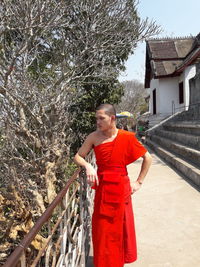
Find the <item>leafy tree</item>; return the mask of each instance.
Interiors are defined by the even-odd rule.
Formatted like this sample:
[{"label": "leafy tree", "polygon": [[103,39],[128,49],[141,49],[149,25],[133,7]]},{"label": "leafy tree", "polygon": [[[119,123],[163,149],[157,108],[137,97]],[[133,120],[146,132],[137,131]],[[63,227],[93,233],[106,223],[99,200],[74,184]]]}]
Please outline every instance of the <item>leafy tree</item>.
[{"label": "leafy tree", "polygon": [[126,81],[122,83],[124,90],[124,94],[119,103],[117,106],[117,111],[119,112],[123,111],[127,111],[133,114],[135,119],[131,120],[131,124],[135,124],[137,119],[138,115],[148,111],[148,105],[145,100],[145,97],[147,97],[148,93],[144,87],[144,85],[140,82],[136,80],[129,80],[131,81]]},{"label": "leafy tree", "polygon": [[[8,250],[12,244],[11,240],[16,240],[18,231],[24,231],[18,224],[27,225],[28,219],[32,223],[45,209],[52,200],[63,183],[65,171],[69,161],[70,149],[75,150],[82,140],[83,136],[92,129],[92,113],[99,104],[103,102],[117,103],[123,92],[122,88],[117,79],[119,72],[124,69],[124,63],[135,48],[138,41],[157,33],[158,29],[154,22],[143,21],[138,17],[136,1],[132,0],[26,0],[2,0],[0,8],[0,103],[1,147],[0,155],[1,159],[0,174],[0,199],[2,203],[1,215],[3,228],[1,232],[0,240],[9,241],[6,246]],[[17,199],[18,205],[11,199]],[[14,231],[16,235],[11,235]]]},{"label": "leafy tree", "polygon": [[70,38],[76,31],[76,43],[78,48],[75,52],[75,57],[78,61],[77,68],[77,75],[83,74],[83,77],[79,79],[77,94],[70,109],[71,114],[75,119],[72,124],[72,130],[76,133],[72,152],[74,153],[83,140],[86,134],[94,130],[94,117],[93,120],[90,112],[94,112],[98,105],[105,102],[115,104],[119,102],[123,94],[123,87],[117,79],[120,71],[124,70],[124,64],[130,54],[134,52],[137,42],[154,34],[158,33],[158,28],[154,23],[147,20],[142,21],[139,17],[137,11],[137,2],[133,0],[85,1],[80,0],[69,15],[76,30],[67,28],[66,33],[66,38]]}]

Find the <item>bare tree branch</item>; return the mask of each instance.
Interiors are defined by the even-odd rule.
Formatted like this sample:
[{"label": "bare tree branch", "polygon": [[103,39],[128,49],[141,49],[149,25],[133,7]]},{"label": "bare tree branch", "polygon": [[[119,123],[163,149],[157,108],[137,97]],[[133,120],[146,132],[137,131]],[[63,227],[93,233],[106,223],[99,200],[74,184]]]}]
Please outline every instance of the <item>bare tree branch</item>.
[{"label": "bare tree branch", "polygon": [[[72,124],[76,121],[76,117],[71,114],[70,108],[87,94],[92,102],[96,101],[95,88],[101,85],[103,89],[97,92],[101,99],[105,94],[111,94],[113,90],[108,91],[106,86],[117,87],[115,81],[130,53],[133,53],[138,41],[157,33],[159,29],[154,22],[147,20],[141,21],[137,13],[137,2],[133,0],[30,0],[2,0],[0,8],[0,158],[1,162],[0,169],[0,198],[6,207],[6,195],[11,195],[19,201],[24,210],[30,210],[30,213],[23,213],[21,209],[13,204],[10,212],[5,213],[0,209],[0,214],[7,224],[2,231],[4,237],[13,231],[17,233],[17,222],[12,220],[13,215],[24,222],[33,220],[43,212],[65,180],[66,168],[69,162],[70,150],[76,136],[72,129]],[[17,234],[10,236],[10,238],[16,238]]]}]

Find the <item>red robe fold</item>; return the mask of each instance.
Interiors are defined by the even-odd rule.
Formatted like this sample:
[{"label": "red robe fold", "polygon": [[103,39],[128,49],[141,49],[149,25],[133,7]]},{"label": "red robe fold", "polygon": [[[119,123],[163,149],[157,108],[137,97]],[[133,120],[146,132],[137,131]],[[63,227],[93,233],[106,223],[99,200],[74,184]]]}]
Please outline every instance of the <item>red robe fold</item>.
[{"label": "red robe fold", "polygon": [[95,267],[121,267],[126,263],[134,262],[137,258],[136,236],[135,235],[134,218],[132,209],[130,181],[127,173],[126,166],[145,154],[147,150],[139,143],[134,134],[123,130],[118,130],[117,137],[112,142],[104,143],[94,147],[95,156],[98,169],[99,186],[95,186],[96,190],[94,204],[94,210],[92,218],[92,233],[94,257],[94,263]]}]

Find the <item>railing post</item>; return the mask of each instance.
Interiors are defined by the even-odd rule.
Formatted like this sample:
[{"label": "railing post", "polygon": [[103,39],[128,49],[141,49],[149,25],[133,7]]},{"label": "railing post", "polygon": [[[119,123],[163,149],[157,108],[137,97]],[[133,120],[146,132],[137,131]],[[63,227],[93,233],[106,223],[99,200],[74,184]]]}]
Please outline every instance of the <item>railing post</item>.
[{"label": "railing post", "polygon": [[20,259],[21,267],[26,267],[26,258],[24,250]]},{"label": "railing post", "polygon": [[80,213],[81,219],[83,223],[82,222],[81,232],[82,230],[81,235],[80,245],[81,249],[81,253],[80,257],[81,257],[80,261],[80,265],[81,267],[85,267],[85,248],[86,250],[85,245],[85,235],[83,226],[85,221],[84,214],[84,205],[83,205],[86,194],[87,191],[84,191],[84,178],[82,177],[80,177],[80,208],[81,212]]}]

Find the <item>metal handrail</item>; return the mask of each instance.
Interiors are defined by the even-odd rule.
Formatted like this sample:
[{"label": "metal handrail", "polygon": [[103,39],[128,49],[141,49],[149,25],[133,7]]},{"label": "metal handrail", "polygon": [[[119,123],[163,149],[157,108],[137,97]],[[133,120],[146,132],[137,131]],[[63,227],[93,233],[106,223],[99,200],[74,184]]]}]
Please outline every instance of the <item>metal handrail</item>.
[{"label": "metal handrail", "polygon": [[172,112],[172,114],[176,113],[178,109],[178,112],[180,110],[184,111],[191,108],[198,106],[200,106],[200,102],[196,102],[198,103],[188,104],[190,105],[184,105],[179,107],[175,107],[175,103],[174,106],[174,108]]},{"label": "metal handrail", "polygon": [[[60,192],[28,233],[8,258],[3,267],[15,267],[21,261],[21,267],[30,266],[32,267],[37,266],[68,266],[72,267],[79,266],[85,266],[86,256],[87,253],[85,245],[88,245],[89,239],[87,243],[86,240],[90,238],[90,230],[91,212],[89,202],[92,197],[91,188],[89,188],[85,179],[83,179],[83,173],[79,168],[68,181],[64,188]],[[38,252],[36,257],[29,262],[26,262],[27,249],[30,247],[32,242],[45,224],[48,224],[48,236],[45,241],[42,248]],[[59,207],[59,217],[52,228],[50,220],[52,218],[53,214]],[[57,232],[57,240],[53,242],[53,238],[58,230],[60,226],[59,235]],[[89,161],[94,161],[92,156],[90,156]],[[41,258],[44,262],[40,264]],[[51,265],[48,264],[51,260]],[[87,250],[89,250],[88,246]]]}]

